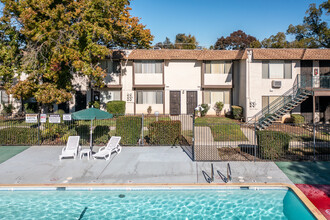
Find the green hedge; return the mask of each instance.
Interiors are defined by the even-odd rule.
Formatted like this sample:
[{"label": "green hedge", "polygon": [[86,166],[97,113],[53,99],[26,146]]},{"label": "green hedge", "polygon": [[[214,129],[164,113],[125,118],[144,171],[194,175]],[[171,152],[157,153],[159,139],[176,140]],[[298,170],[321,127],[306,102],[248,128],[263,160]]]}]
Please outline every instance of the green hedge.
[{"label": "green hedge", "polygon": [[93,143],[97,145],[106,145],[108,142],[110,138],[110,130],[109,126],[96,126],[93,132]]},{"label": "green hedge", "polygon": [[291,138],[289,134],[283,132],[277,131],[258,131],[257,133],[257,137],[260,155],[261,159],[272,159],[270,160],[278,159],[285,155],[286,151],[288,150],[289,144]]},{"label": "green hedge", "polygon": [[201,115],[201,117],[204,117],[207,113],[209,111],[210,107],[208,104],[201,104],[201,106],[203,109],[204,110],[200,111]]},{"label": "green hedge", "polygon": [[121,116],[123,117],[119,117],[116,121],[116,136],[121,136],[121,144],[124,145],[136,145],[141,136],[142,123],[142,119],[141,117],[129,116]]},{"label": "green hedge", "polygon": [[155,145],[175,145],[176,141],[178,141],[181,135],[181,122],[179,121],[157,121],[159,122],[154,122],[149,124],[148,128],[149,132],[150,144]]},{"label": "green hedge", "polygon": [[107,112],[108,112],[115,115],[123,115],[125,114],[126,102],[124,101],[111,101],[106,104],[106,108]]},{"label": "green hedge", "polygon": [[231,106],[232,108],[232,117],[237,120],[241,119],[243,116],[243,108],[241,106],[237,106],[233,105]]},{"label": "green hedge", "polygon": [[20,127],[13,127],[11,128],[5,128],[0,130],[0,144],[3,145],[33,145],[38,143],[38,133],[37,128],[32,128],[28,127],[24,128]]},{"label": "green hedge", "polygon": [[304,123],[305,121],[304,117],[302,115],[296,114],[292,114],[291,116],[292,120],[292,123],[296,125],[300,125]]}]

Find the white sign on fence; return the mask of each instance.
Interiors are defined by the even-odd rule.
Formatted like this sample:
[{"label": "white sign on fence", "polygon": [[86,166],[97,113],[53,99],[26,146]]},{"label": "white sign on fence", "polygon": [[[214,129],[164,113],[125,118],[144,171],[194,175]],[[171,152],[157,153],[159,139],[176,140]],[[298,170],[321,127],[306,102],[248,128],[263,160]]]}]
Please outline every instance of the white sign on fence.
[{"label": "white sign on fence", "polygon": [[28,123],[38,123],[38,114],[26,114],[25,118],[25,122]]},{"label": "white sign on fence", "polygon": [[45,123],[47,119],[47,115],[45,114],[40,114],[40,121],[41,123]]},{"label": "white sign on fence", "polygon": [[49,123],[60,123],[61,122],[61,118],[59,114],[51,114],[53,115],[49,115]]},{"label": "white sign on fence", "polygon": [[71,114],[63,114],[63,120],[66,121],[71,121],[72,119]]}]

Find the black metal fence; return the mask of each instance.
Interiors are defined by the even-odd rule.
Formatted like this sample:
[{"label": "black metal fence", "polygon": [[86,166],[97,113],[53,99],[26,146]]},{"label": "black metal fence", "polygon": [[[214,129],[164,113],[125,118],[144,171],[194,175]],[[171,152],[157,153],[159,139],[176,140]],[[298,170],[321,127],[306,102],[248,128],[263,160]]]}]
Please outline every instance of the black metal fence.
[{"label": "black metal fence", "polygon": [[200,161],[282,161],[305,160],[330,160],[330,124],[304,124],[300,125],[276,123],[259,132],[254,124],[248,124],[228,119],[218,121],[219,117],[207,117],[194,120],[192,115],[180,115],[176,116],[166,115],[118,115],[111,119],[87,121],[63,120],[68,118],[62,115],[48,114],[42,118],[39,114],[36,122],[33,115],[26,121],[26,117],[12,117],[0,116],[0,145],[65,145],[68,137],[72,135],[80,135],[82,146],[90,146],[90,131],[92,127],[93,144],[101,146],[106,144],[112,135],[122,136],[121,145],[126,146],[181,146],[193,160]]},{"label": "black metal fence", "polygon": [[259,131],[254,124],[242,124],[238,123],[224,124],[199,124],[195,123],[195,135],[194,158],[198,161],[288,161],[311,160],[330,160],[330,124],[300,124],[302,125],[275,123],[266,129]]},{"label": "black metal fence", "polygon": [[0,116],[0,145],[65,145],[69,136],[79,135],[81,140],[81,145],[90,145],[90,132],[92,127],[93,145],[105,145],[112,135],[117,135],[122,136],[122,145],[127,146],[178,145],[192,145],[192,115],[180,115],[176,116],[164,115],[115,115],[113,119],[95,120],[91,121],[85,120],[63,120],[68,119],[66,115],[52,114],[47,114],[42,116],[42,114],[33,114],[26,117],[14,117]]}]

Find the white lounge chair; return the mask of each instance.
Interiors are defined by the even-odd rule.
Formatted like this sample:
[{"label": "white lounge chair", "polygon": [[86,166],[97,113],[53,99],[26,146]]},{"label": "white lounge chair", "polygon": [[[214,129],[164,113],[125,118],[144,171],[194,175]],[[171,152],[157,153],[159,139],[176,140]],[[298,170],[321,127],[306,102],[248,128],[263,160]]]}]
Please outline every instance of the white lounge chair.
[{"label": "white lounge chair", "polygon": [[59,157],[60,160],[65,157],[73,157],[75,159],[78,154],[79,151],[81,147],[79,144],[80,138],[80,136],[69,136],[66,146],[62,149],[62,153]]},{"label": "white lounge chair", "polygon": [[101,158],[108,160],[110,159],[111,155],[113,152],[117,152],[118,155],[120,153],[122,148],[119,144],[121,137],[117,136],[112,136],[109,141],[106,147],[101,147],[98,152],[93,155],[93,157],[94,159]]}]

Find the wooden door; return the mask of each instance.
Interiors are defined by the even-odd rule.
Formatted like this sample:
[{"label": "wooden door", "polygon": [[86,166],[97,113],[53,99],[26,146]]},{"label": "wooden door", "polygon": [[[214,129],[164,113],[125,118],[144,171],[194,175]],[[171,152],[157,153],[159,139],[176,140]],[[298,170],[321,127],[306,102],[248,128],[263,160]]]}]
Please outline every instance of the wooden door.
[{"label": "wooden door", "polygon": [[187,91],[187,103],[186,101],[187,107],[187,114],[193,114],[194,112],[194,110],[197,106],[197,91]]},{"label": "wooden door", "polygon": [[303,60],[305,61],[301,61],[301,80],[305,80],[307,82],[311,82],[312,78],[313,68],[313,61],[309,60]]},{"label": "wooden door", "polygon": [[181,100],[180,91],[170,91],[170,114],[173,115],[180,115],[181,113]]}]

